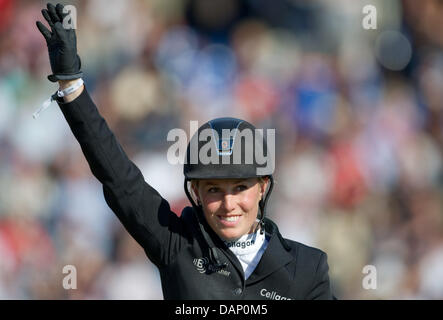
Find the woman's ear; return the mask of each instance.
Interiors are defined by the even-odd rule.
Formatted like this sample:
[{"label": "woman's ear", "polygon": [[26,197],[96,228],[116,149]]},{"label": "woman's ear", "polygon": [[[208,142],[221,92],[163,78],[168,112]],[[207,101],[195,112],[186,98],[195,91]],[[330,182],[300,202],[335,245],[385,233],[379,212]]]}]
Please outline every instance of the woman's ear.
[{"label": "woman's ear", "polygon": [[198,191],[195,181],[192,180],[190,184],[191,188],[192,191],[194,195],[196,195]]},{"label": "woman's ear", "polygon": [[199,194],[198,189],[198,183],[195,182],[197,181],[191,181],[191,187],[193,199],[194,197],[198,205],[201,205],[201,203],[200,199],[198,195]]},{"label": "woman's ear", "polygon": [[264,178],[260,178],[259,183],[260,181],[260,185],[261,199],[262,199],[267,189],[269,182],[269,178],[267,177],[262,177]]}]

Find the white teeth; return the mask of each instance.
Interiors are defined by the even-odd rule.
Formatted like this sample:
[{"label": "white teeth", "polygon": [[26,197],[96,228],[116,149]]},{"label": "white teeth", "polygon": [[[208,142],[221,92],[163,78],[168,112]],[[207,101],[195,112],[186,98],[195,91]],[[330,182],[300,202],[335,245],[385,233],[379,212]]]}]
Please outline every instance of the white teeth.
[{"label": "white teeth", "polygon": [[230,222],[232,222],[237,221],[240,217],[241,216],[237,216],[223,217],[221,216],[220,218],[223,220]]}]

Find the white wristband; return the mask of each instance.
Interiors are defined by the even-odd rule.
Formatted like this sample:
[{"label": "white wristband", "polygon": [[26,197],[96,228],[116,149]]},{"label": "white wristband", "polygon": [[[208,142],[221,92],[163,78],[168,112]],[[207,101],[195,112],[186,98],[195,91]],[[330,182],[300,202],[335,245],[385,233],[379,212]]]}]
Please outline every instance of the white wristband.
[{"label": "white wristband", "polygon": [[84,82],[83,81],[80,77],[79,79],[77,79],[75,83],[69,87],[63,90],[58,90],[57,92],[57,96],[59,97],[63,97],[68,95],[72,93],[78,89],[82,86]]},{"label": "white wristband", "polygon": [[74,84],[67,88],[63,90],[59,90],[53,95],[42,103],[38,110],[34,112],[33,117],[35,119],[37,119],[40,113],[49,107],[53,100],[54,101],[55,101],[57,97],[63,97],[68,95],[79,89],[83,84],[84,82],[80,77]]}]

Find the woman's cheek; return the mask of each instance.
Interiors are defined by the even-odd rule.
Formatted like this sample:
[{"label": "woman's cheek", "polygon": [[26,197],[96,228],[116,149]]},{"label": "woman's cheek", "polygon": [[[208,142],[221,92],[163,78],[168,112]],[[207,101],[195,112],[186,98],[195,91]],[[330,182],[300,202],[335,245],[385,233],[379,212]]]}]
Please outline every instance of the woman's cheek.
[{"label": "woman's cheek", "polygon": [[212,215],[216,213],[219,207],[220,207],[218,203],[214,201],[209,201],[211,202],[207,202],[206,207],[209,214]]},{"label": "woman's cheek", "polygon": [[258,206],[259,196],[259,194],[255,192],[251,192],[251,193],[246,194],[241,203],[243,204],[243,210],[247,212],[251,211],[252,210],[257,206]]}]

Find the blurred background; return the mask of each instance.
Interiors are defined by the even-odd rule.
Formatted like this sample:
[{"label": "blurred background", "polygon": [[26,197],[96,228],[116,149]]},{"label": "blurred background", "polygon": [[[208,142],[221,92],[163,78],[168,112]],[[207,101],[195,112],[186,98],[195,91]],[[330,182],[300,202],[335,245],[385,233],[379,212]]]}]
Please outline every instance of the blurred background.
[{"label": "blurred background", "polygon": [[[94,0],[90,1],[60,1],[76,6],[78,47],[86,86],[102,114],[130,157],[141,169],[147,181],[165,197],[177,213],[188,204],[183,188],[182,165],[170,165],[166,160],[167,149],[172,143],[165,140],[170,129],[181,128],[189,133],[189,121],[196,120],[201,124],[214,117],[229,116],[244,118],[260,128],[276,128],[276,186],[269,204],[268,214],[279,226],[285,237],[318,247],[327,252],[333,292],[340,299],[443,299],[443,32],[443,0],[376,1],[276,0]],[[51,73],[46,44],[34,23],[38,20],[45,22],[39,11],[46,6],[46,1],[0,0],[0,299],[163,299],[159,275],[142,250],[131,238],[105,203],[101,186],[93,176],[59,108],[55,103],[35,121],[31,114],[59,87],[45,78]],[[62,285],[64,265],[74,265],[77,271],[77,290],[65,290]],[[363,7],[369,4],[376,8],[376,29],[365,30]],[[368,290],[363,287],[365,265],[376,266],[376,289]]]}]

